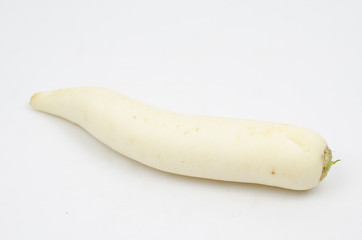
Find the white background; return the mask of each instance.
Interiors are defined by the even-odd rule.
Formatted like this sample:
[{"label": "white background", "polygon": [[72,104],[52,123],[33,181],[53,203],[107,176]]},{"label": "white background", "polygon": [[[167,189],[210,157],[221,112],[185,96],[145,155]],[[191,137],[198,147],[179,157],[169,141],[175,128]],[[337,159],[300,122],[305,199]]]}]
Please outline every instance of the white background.
[{"label": "white background", "polygon": [[[362,126],[362,5],[362,1],[286,1],[205,1],[197,0],[175,1],[135,1],[35,0],[29,1],[0,0],[0,203],[0,239],[362,239]],[[131,98],[166,109],[186,113],[275,121],[303,126],[319,132],[328,142],[336,159],[342,159],[319,186],[310,191],[298,192],[256,185],[231,183],[182,177],[157,171],[115,153],[77,126],[61,119],[32,110],[27,104],[33,92],[85,85],[95,85],[113,89]]]}]

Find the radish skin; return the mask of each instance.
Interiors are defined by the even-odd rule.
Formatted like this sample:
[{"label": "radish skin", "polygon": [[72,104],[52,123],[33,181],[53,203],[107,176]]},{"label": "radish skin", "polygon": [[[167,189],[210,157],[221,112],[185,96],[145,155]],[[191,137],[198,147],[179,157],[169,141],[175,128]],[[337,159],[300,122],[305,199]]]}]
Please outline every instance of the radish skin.
[{"label": "radish skin", "polygon": [[98,87],[83,87],[36,93],[31,97],[30,104],[34,109],[61,117],[77,124],[85,129],[96,138],[116,151],[143,164],[166,172],[195,177],[219,180],[267,185],[296,190],[306,190],[314,187],[326,176],[332,163],[332,156],[325,140],[318,134],[308,129],[285,124],[239,119],[186,115],[163,110],[132,100],[111,90]]}]

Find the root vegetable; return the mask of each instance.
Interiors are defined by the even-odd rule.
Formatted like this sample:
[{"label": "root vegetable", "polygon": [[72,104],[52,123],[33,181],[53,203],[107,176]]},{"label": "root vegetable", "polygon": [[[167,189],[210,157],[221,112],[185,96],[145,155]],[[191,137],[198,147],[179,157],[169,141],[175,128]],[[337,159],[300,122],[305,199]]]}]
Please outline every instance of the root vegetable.
[{"label": "root vegetable", "polygon": [[186,115],[163,110],[132,100],[113,91],[104,88],[94,87],[80,87],[33,94],[29,104],[35,109],[64,118],[77,124],[85,129],[96,138],[116,151],[145,165],[167,172],[189,176],[227,181],[262,184],[297,190],[305,190],[316,186],[327,174],[332,163],[332,156],[325,140],[318,134],[313,131],[300,127],[277,123],[238,119]]}]

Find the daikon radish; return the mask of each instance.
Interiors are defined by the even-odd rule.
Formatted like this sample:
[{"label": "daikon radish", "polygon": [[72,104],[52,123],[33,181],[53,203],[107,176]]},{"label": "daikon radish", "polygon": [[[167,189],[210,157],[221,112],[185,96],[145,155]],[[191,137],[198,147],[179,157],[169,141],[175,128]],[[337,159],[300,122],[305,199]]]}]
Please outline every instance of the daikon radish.
[{"label": "daikon radish", "polygon": [[196,116],[176,113],[160,109],[132,100],[113,91],[98,87],[80,87],[33,94],[29,104],[35,109],[64,118],[81,126],[96,138],[116,151],[128,157],[151,167],[168,172],[188,176],[227,181],[261,184],[296,190],[306,190],[314,187],[326,176],[333,162],[331,152],[325,140],[316,132],[300,127],[277,123],[216,117]]}]

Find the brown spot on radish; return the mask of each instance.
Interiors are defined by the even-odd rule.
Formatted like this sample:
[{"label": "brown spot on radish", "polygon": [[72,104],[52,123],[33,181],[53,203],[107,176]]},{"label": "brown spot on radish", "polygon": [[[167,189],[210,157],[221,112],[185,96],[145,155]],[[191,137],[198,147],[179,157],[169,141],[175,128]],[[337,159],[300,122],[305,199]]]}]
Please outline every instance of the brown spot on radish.
[{"label": "brown spot on radish", "polygon": [[195,131],[198,132],[199,130],[199,128],[196,128]]},{"label": "brown spot on radish", "polygon": [[135,120],[137,117],[134,115],[132,118]]},{"label": "brown spot on radish", "polygon": [[271,172],[272,175],[275,175],[275,171],[273,169]]}]

